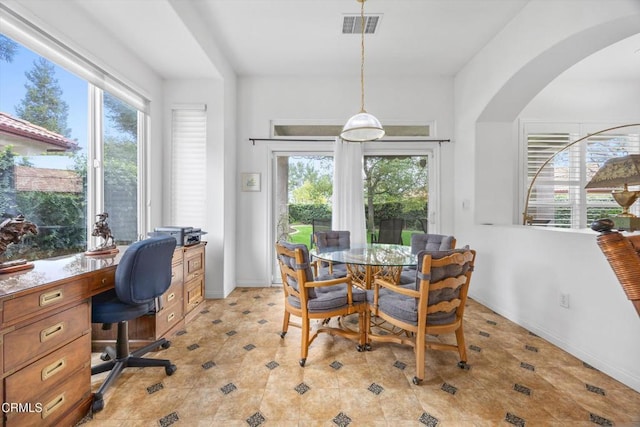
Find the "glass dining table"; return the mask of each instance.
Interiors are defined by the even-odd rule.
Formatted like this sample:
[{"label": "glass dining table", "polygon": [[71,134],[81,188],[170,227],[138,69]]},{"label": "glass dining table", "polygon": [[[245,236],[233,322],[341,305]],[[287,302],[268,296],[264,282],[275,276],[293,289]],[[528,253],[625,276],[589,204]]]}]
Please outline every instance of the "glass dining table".
[{"label": "glass dining table", "polygon": [[376,275],[398,283],[404,267],[417,265],[417,254],[412,254],[409,246],[393,244],[369,244],[365,246],[356,246],[346,249],[340,249],[324,248],[321,253],[316,248],[310,251],[312,258],[328,262],[345,264],[348,272],[352,275],[352,280],[355,285],[365,289],[371,289],[373,280]]}]

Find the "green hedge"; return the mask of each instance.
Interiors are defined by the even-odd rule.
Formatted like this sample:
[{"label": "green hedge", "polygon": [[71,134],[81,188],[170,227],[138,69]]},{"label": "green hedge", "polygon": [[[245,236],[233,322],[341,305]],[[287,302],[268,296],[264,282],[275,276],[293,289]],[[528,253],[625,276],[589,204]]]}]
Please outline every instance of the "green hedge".
[{"label": "green hedge", "polygon": [[[421,229],[420,219],[427,219],[427,206],[425,205],[424,209],[412,210],[404,211],[402,207],[407,206],[403,203],[382,203],[374,205],[374,216],[377,223],[380,219],[403,218],[407,223],[406,228]],[[289,224],[311,224],[313,219],[331,219],[331,211],[330,206],[322,204],[289,204]],[[368,211],[365,205],[365,216]]]}]

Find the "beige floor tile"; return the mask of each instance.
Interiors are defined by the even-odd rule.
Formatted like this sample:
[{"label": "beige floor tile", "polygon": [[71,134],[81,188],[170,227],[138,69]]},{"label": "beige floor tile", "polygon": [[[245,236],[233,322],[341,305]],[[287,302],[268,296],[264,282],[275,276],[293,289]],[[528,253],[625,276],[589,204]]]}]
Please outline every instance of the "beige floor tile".
[{"label": "beige floor tile", "polygon": [[[373,342],[372,351],[358,352],[354,341],[338,336],[319,334],[310,347],[305,367],[300,366],[300,330],[292,326],[284,339],[280,337],[283,314],[283,294],[280,288],[238,289],[223,300],[208,300],[199,314],[179,334],[171,337],[171,348],[152,353],[151,357],[168,358],[179,367],[176,373],[168,377],[162,368],[127,369],[106,395],[104,410],[86,418],[83,423],[97,427],[146,426],[324,426],[421,426],[425,425],[477,427],[525,425],[546,426],[640,425],[640,394],[472,300],[467,304],[465,326],[469,370],[457,368],[458,353],[426,350],[425,377],[418,387],[411,382],[416,373],[414,349],[410,346]],[[92,377],[92,388],[96,391],[106,374]],[[429,337],[444,342],[454,342],[451,336]],[[99,363],[99,354],[94,354],[93,363]],[[329,325],[338,325],[335,317]]]}]

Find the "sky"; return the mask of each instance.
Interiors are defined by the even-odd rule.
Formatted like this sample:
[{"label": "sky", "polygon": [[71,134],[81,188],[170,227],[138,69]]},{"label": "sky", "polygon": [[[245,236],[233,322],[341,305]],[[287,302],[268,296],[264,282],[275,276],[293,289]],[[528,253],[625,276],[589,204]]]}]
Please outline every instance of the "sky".
[{"label": "sky", "polygon": [[[29,81],[24,73],[33,69],[34,63],[40,56],[19,44],[19,47],[10,63],[0,60],[0,111],[4,112],[16,117],[16,108],[24,97],[26,92],[25,84]],[[88,83],[55,64],[55,76],[62,91],[62,97],[69,107],[69,112],[67,120],[67,127],[71,129],[71,139],[75,140],[82,149],[87,149]],[[48,155],[46,159],[31,159],[36,166],[60,168],[65,169],[68,164],[66,157],[56,161]],[[38,165],[44,160],[46,165]]]}]

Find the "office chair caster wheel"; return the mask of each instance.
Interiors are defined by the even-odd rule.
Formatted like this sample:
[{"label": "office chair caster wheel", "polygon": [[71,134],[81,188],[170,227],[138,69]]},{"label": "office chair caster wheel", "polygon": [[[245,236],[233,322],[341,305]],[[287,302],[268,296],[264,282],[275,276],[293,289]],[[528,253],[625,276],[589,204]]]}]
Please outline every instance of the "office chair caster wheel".
[{"label": "office chair caster wheel", "polygon": [[173,375],[174,372],[178,370],[178,368],[176,365],[172,364],[168,366],[165,366],[164,368],[164,372],[169,376]]},{"label": "office chair caster wheel", "polygon": [[461,361],[459,362],[458,362],[457,366],[461,369],[465,370],[469,370],[470,368],[470,367],[465,361]]},{"label": "office chair caster wheel", "polygon": [[171,346],[171,342],[169,341],[167,341],[162,344],[161,343],[161,348],[166,349],[167,349]]},{"label": "office chair caster wheel", "polygon": [[414,385],[418,385],[420,384],[422,380],[417,377],[413,377],[412,381]]},{"label": "office chair caster wheel", "polygon": [[94,398],[94,400],[92,403],[92,413],[95,413],[101,411],[104,407],[104,400],[101,398]]},{"label": "office chair caster wheel", "polygon": [[279,334],[282,339],[284,339],[286,334],[288,333],[284,331]]},{"label": "office chair caster wheel", "polygon": [[100,359],[103,361],[107,361],[111,360],[111,356],[106,352],[105,352],[100,355]]},{"label": "office chair caster wheel", "polygon": [[304,367],[306,362],[306,358],[302,359],[300,359],[299,363],[301,367]]}]

